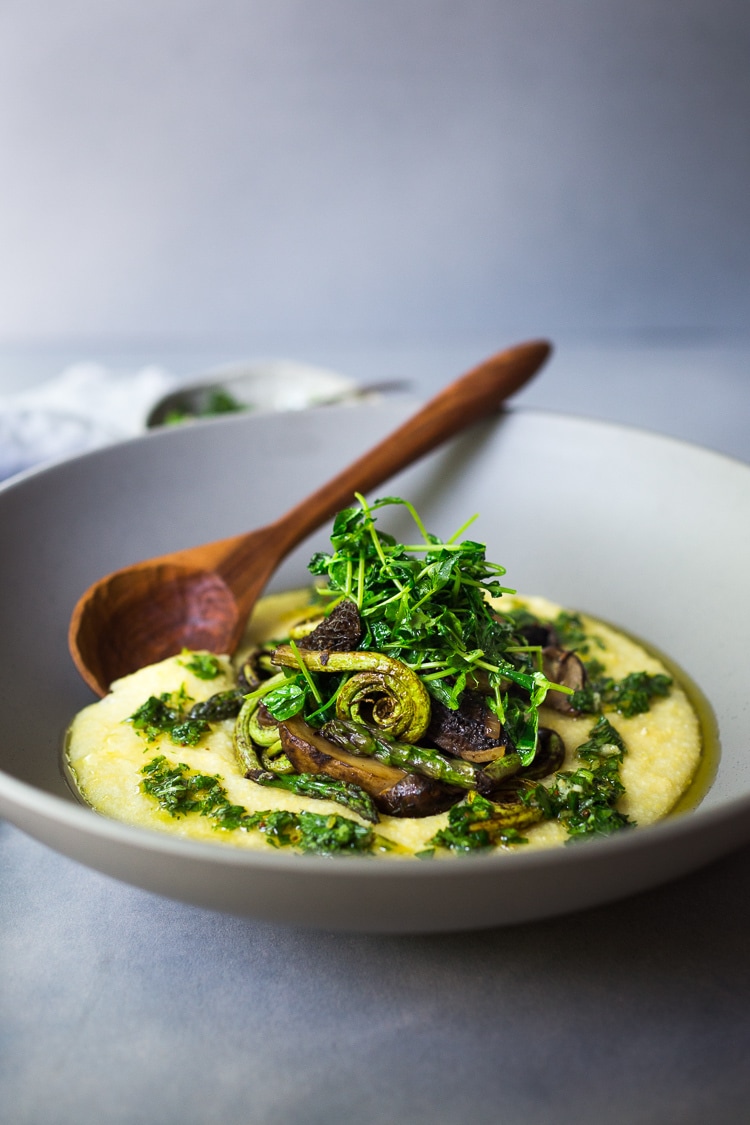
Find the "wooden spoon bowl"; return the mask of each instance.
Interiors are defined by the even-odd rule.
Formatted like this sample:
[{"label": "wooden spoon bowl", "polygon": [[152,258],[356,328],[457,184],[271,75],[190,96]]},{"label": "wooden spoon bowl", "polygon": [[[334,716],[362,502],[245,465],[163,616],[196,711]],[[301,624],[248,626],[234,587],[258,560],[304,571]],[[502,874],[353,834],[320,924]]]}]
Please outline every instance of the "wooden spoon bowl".
[{"label": "wooden spoon bowl", "polygon": [[393,433],[272,524],[254,531],[141,562],[103,577],[82,595],[73,612],[69,632],[69,646],[74,662],[88,686],[103,696],[114,680],[187,648],[232,653],[239,643],[250,611],[279,564],[301,541],[350,503],[356,491],[366,493],[498,407],[538,371],[552,350],[547,341],[532,341],[496,354],[441,391]]}]

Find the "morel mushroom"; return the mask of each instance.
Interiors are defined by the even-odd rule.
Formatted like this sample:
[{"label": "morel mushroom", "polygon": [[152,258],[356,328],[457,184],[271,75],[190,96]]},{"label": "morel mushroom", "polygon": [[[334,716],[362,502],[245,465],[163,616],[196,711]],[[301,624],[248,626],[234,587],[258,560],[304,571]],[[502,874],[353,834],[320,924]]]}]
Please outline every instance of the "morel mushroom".
[{"label": "morel mushroom", "polygon": [[496,715],[488,708],[482,694],[471,691],[465,691],[458,710],[452,710],[437,700],[432,701],[431,721],[426,733],[430,741],[453,756],[480,763],[489,762],[503,756],[507,749],[512,749],[509,738]]},{"label": "morel mushroom", "polygon": [[362,630],[359,612],[355,602],[345,598],[335,608],[314,630],[299,640],[299,646],[305,650],[330,651],[342,652],[356,650],[362,638]]}]

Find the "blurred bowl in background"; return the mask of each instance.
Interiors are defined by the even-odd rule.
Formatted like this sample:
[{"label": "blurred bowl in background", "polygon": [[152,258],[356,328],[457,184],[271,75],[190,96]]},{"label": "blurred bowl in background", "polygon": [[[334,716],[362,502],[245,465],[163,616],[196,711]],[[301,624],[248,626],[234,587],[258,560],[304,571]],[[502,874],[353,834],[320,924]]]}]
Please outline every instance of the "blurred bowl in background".
[{"label": "blurred bowl in background", "polygon": [[340,400],[356,392],[355,380],[333,371],[287,360],[268,360],[238,363],[217,369],[188,380],[169,392],[153,405],[146,419],[146,426],[150,428],[230,413],[250,411],[257,413],[303,409],[320,404]]},{"label": "blurred bowl in background", "polygon": [[0,481],[39,464],[60,460],[141,433],[144,429],[240,412],[263,413],[300,410],[328,403],[377,399],[382,392],[405,385],[394,381],[364,387],[340,373],[294,361],[281,359],[237,362],[185,380],[154,364],[135,370],[120,370],[89,361],[72,364],[42,383],[14,394],[0,395]]}]

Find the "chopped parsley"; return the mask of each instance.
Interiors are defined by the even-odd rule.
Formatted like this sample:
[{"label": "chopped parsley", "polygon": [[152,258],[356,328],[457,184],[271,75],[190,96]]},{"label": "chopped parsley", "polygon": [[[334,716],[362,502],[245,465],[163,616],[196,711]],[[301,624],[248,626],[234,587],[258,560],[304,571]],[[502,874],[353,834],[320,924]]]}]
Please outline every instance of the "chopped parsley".
[{"label": "chopped parsley", "polygon": [[622,738],[606,717],[601,717],[590,731],[588,740],[578,748],[577,753],[584,765],[573,771],[559,771],[549,787],[540,782],[520,792],[519,796],[528,807],[540,810],[544,819],[556,819],[563,825],[571,838],[598,835],[608,835],[622,828],[635,826],[633,821],[616,809],[616,804],[625,791],[620,778],[620,768],[627,749]]},{"label": "chopped parsley", "polygon": [[600,639],[589,635],[586,630],[580,614],[562,610],[556,617],[553,623],[553,627],[561,645],[567,649],[573,649],[580,655],[588,655],[592,642],[602,648],[602,643]]},{"label": "chopped parsley", "polygon": [[523,844],[528,842],[519,832],[519,827],[527,827],[542,819],[542,812],[538,807],[496,804],[472,790],[463,801],[450,809],[448,816],[448,827],[440,830],[427,842],[434,847],[445,848],[455,852],[464,854],[496,847]]},{"label": "chopped parsley", "polygon": [[296,813],[279,809],[250,813],[244,807],[230,802],[219,775],[209,775],[193,771],[184,763],[173,765],[161,754],[143,766],[141,787],[143,792],[155,799],[162,810],[175,818],[195,814],[211,819],[217,831],[262,831],[270,844],[277,847],[292,846],[303,852],[327,856],[343,854],[366,854],[387,848],[387,843],[368,828],[347,817],[304,812]]},{"label": "chopped parsley", "polygon": [[627,749],[621,735],[603,716],[590,731],[588,739],[576,751],[584,764],[574,771],[558,771],[549,787],[540,782],[522,784],[517,791],[517,803],[497,804],[473,791],[459,804],[453,806],[448,815],[448,826],[436,833],[428,843],[434,848],[444,848],[462,854],[498,847],[527,843],[519,830],[541,820],[557,820],[565,827],[570,840],[593,835],[608,835],[623,828],[635,826],[633,821],[616,809],[616,804],[625,791],[620,778],[620,767]]},{"label": "chopped parsley", "polygon": [[[195,746],[211,730],[211,723],[236,717],[244,700],[244,693],[237,688],[231,688],[214,694],[197,702],[189,695],[184,682],[178,690],[152,695],[124,721],[131,723],[135,731],[150,743],[167,736],[174,745]],[[220,659],[212,653],[197,652],[184,648],[177,663],[201,680],[208,681],[216,679],[224,671]]]},{"label": "chopped parsley", "polygon": [[211,730],[210,723],[235,717],[241,708],[244,696],[237,688],[217,693],[206,700],[195,702],[187,694],[183,685],[178,691],[149,697],[126,721],[148,742],[154,742],[166,735],[175,745],[194,746]]},{"label": "chopped parsley", "polygon": [[182,687],[179,692],[165,692],[157,697],[152,695],[127,719],[136,731],[149,742],[154,742],[166,734],[175,745],[195,746],[210,728],[209,724],[205,719],[190,717],[184,706],[191,701]]},{"label": "chopped parsley", "polygon": [[[584,662],[587,675],[586,686],[572,693],[569,702],[576,711],[594,714],[611,709],[629,718],[648,711],[654,699],[668,697],[673,682],[670,676],[661,673],[651,674],[644,671],[632,672],[619,681],[605,673],[605,667],[599,659],[590,655],[592,644],[604,649],[602,639],[588,633],[581,615],[563,610],[559,613],[551,624],[555,634],[563,647],[574,651],[581,657],[588,657]],[[539,624],[539,620],[524,607],[507,613],[517,627]]]},{"label": "chopped parsley", "polygon": [[[572,705],[576,710],[591,713],[597,713],[605,709],[615,710],[629,718],[648,711],[653,699],[668,696],[672,686],[672,678],[662,673],[651,674],[644,671],[631,673],[618,681],[601,673],[598,677],[592,677],[584,688],[573,693],[570,700]],[[591,668],[587,666],[587,670],[591,676]]]},{"label": "chopped parsley", "polygon": [[182,650],[180,664],[199,678],[203,680],[215,679],[222,672],[221,663],[214,654],[193,652],[187,649]]}]

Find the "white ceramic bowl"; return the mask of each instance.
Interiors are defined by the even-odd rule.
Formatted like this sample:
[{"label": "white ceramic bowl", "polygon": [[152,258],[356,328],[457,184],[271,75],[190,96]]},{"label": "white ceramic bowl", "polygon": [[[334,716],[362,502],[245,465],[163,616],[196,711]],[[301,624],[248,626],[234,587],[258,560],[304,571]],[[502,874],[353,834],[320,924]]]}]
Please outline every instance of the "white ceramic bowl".
[{"label": "white ceramic bowl", "polygon": [[[303,857],[282,852],[257,853],[179,840],[112,822],[78,804],[68,789],[61,768],[62,735],[73,713],[92,699],[73,667],[66,648],[67,619],[79,594],[100,575],[135,560],[265,524],[402,421],[410,409],[402,402],[257,417],[240,415],[194,427],[161,430],[30,474],[0,488],[1,681],[3,685],[3,721],[0,730],[0,814],[51,847],[114,877],[198,905],[272,920],[327,928],[395,932],[452,930],[518,922],[591,906],[656,885],[707,862],[750,838],[750,770],[746,644],[750,631],[750,601],[746,594],[750,515],[750,468],[702,449],[631,429],[542,412],[511,411],[481,426],[379,490],[410,498],[436,533],[451,533],[475,510],[482,514],[471,534],[488,542],[488,557],[507,566],[509,583],[620,624],[675,658],[709,698],[717,719],[723,752],[715,782],[698,811],[614,838],[543,852],[480,856],[433,863]],[[328,540],[323,531],[296,552],[278,573],[275,589],[304,583],[308,557]]]},{"label": "white ceramic bowl", "polygon": [[303,409],[356,392],[356,385],[351,378],[330,370],[287,360],[260,360],[233,364],[216,369],[182,383],[152,405],[146,419],[147,427],[153,427],[164,424],[173,412],[183,412],[189,415],[199,416],[209,405],[212,392],[219,390],[227,392],[237,404],[256,413]]}]

